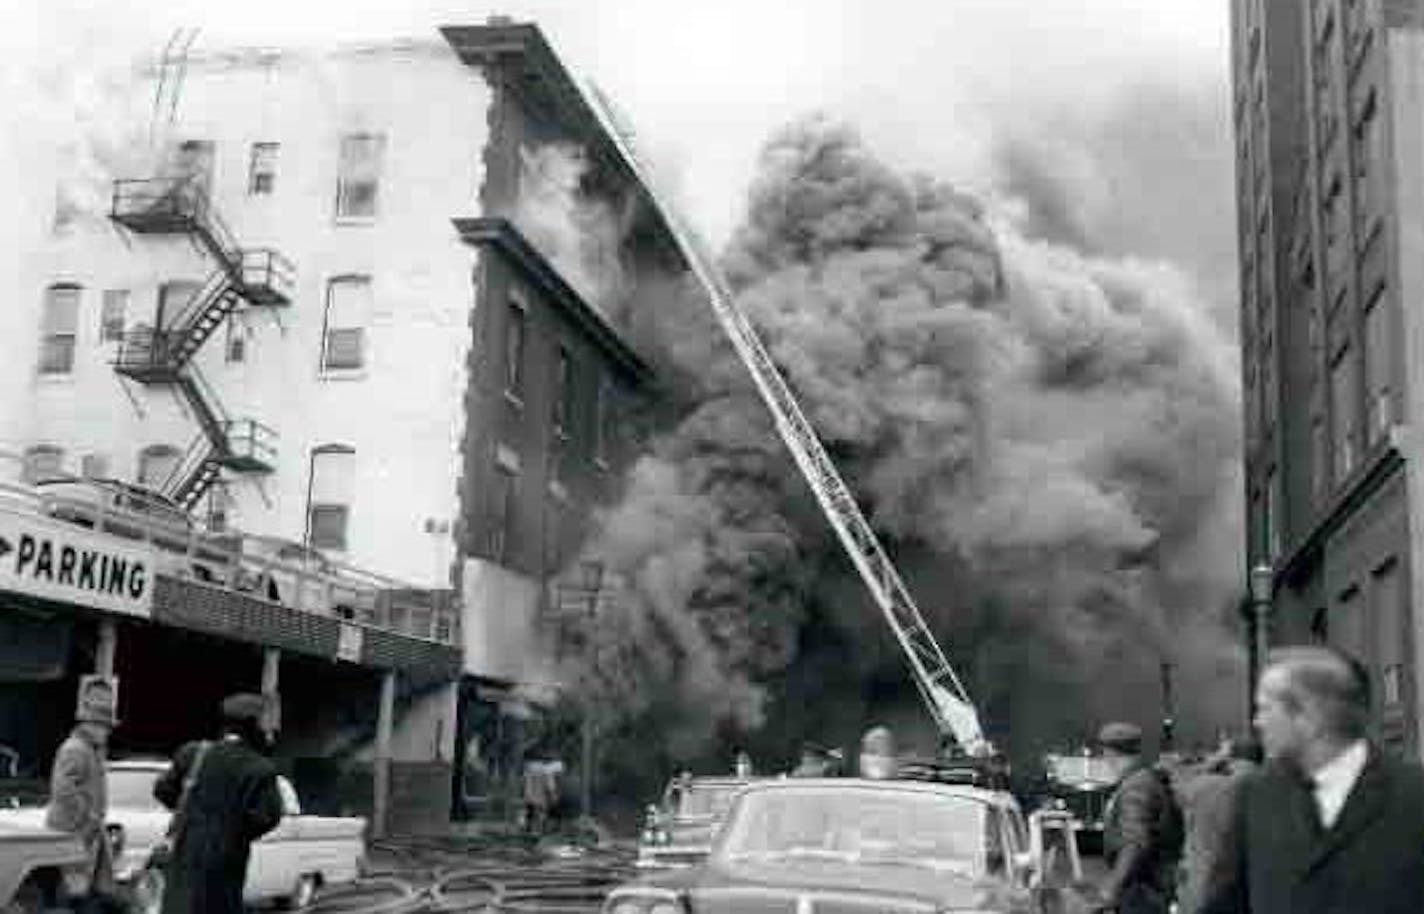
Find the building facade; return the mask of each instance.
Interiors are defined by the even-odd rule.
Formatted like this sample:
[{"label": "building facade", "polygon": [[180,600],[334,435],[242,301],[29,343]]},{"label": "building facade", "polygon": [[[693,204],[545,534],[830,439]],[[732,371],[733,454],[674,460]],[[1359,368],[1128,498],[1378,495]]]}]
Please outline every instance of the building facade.
[{"label": "building facade", "polygon": [[[534,164],[545,149],[578,151],[576,179],[552,189],[561,207],[603,206],[625,214],[606,261],[621,269],[670,258],[668,235],[570,76],[535,26],[500,22],[444,29],[440,38],[331,50],[206,52],[146,67],[133,83],[131,112],[152,120],[116,127],[96,145],[111,146],[102,193],[82,185],[94,176],[61,174],[54,231],[27,262],[28,344],[12,350],[31,363],[19,418],[0,437],[29,482],[56,475],[118,478],[163,491],[212,531],[235,530],[293,541],[412,589],[452,590],[460,601],[461,683],[419,683],[389,741],[397,759],[455,772],[455,796],[481,801],[510,784],[526,739],[531,706],[557,694],[557,671],[541,640],[537,618],[559,591],[554,579],[576,557],[591,508],[616,496],[620,471],[638,451],[635,415],[650,392],[651,372],[601,307],[564,275],[572,263],[533,241],[519,217],[522,199],[543,179]],[[356,743],[376,729],[372,714],[349,720],[333,713],[322,725]],[[308,739],[297,754],[331,755],[331,740]],[[324,673],[304,670],[297,680],[319,691]],[[465,770],[482,773],[477,789],[459,784]]]},{"label": "building facade", "polygon": [[1421,694],[1416,646],[1424,643],[1421,466],[1421,389],[1418,299],[1424,287],[1418,263],[1424,212],[1418,204],[1424,99],[1419,92],[1424,5],[1381,0],[1238,0],[1232,5],[1233,113],[1235,127],[1249,568],[1271,568],[1271,643],[1330,643],[1358,656],[1372,671],[1378,738],[1399,752],[1420,754]]}]

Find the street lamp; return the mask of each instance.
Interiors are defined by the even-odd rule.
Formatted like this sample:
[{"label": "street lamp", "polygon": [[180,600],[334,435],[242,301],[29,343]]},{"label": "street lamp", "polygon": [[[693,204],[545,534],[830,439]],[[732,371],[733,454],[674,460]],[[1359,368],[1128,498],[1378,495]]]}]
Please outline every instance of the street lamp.
[{"label": "street lamp", "polygon": [[1264,667],[1269,647],[1269,625],[1274,589],[1274,571],[1268,563],[1257,563],[1249,571],[1250,619],[1251,631],[1249,657],[1249,670],[1250,708],[1253,719],[1255,711],[1255,685],[1261,671]]}]

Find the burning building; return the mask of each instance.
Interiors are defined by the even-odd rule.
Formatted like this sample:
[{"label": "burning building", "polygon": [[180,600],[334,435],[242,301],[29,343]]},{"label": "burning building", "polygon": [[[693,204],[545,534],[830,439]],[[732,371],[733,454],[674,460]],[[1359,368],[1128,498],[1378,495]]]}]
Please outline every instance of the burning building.
[{"label": "burning building", "polygon": [[[460,618],[417,631],[413,617],[346,615],[325,626],[290,614],[269,618],[249,604],[283,602],[271,593],[150,625],[81,613],[74,621],[83,644],[103,642],[123,680],[128,739],[141,749],[167,750],[210,709],[179,709],[166,730],[144,709],[183,676],[195,697],[249,680],[284,699],[284,756],[316,782],[330,759],[369,762],[374,739],[404,813],[443,816],[455,774],[463,806],[497,811],[533,729],[523,723],[557,690],[557,669],[542,652],[534,617],[566,592],[549,582],[575,553],[590,505],[611,499],[639,440],[636,420],[653,374],[614,322],[626,290],[604,282],[620,268],[666,258],[667,240],[567,72],[535,26],[494,21],[442,29],[441,37],[346,48],[182,50],[107,80],[106,123],[68,143],[51,234],[27,259],[28,345],[13,348],[30,366],[14,426],[1,430],[26,482],[61,476],[132,480],[171,498],[211,533],[263,534],[296,556],[382,575],[389,589],[433,593]],[[172,665],[191,635],[210,639],[197,662]],[[374,651],[372,628],[394,628],[407,640]],[[443,650],[439,664],[420,659],[428,642]]]}]

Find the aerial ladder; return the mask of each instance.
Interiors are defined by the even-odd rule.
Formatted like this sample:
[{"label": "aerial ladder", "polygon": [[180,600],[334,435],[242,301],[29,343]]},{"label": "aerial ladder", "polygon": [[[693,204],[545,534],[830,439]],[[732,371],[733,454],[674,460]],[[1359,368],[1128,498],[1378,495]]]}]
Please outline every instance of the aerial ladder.
[{"label": "aerial ladder", "polygon": [[942,737],[952,737],[962,751],[974,757],[993,752],[983,735],[977,711],[894,566],[752,325],[735,303],[735,294],[703,241],[661,190],[650,167],[634,149],[634,134],[597,86],[589,85],[580,90],[622,158],[646,191],[707,297],[717,319],[749,373],[774,420],[775,426],[847,553],[889,625],[911,668],[914,684]]}]

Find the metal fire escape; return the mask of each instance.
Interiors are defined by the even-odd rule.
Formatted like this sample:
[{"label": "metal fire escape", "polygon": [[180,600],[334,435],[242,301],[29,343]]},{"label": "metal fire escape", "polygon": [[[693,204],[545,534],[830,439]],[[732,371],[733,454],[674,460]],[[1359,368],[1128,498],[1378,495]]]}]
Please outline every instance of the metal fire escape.
[{"label": "metal fire escape", "polygon": [[174,385],[201,429],[163,487],[165,494],[190,511],[224,469],[252,475],[273,472],[276,460],[275,431],[252,418],[231,419],[194,360],[194,355],[241,303],[269,307],[289,305],[294,272],[291,264],[274,249],[241,249],[212,204],[203,182],[192,175],[115,181],[110,219],[138,234],[186,234],[196,241],[217,266],[176,315],[161,315],[161,326],[126,331],[114,363],[115,371],[140,383]]},{"label": "metal fire escape", "polygon": [[592,85],[584,93],[587,103],[666,223],[677,246],[705,292],[716,317],[772,415],[777,430],[887,622],[911,668],[913,680],[941,735],[951,737],[969,754],[989,753],[976,709],[896,569],[771,356],[751,324],[736,304],[734,293],[706,245],[660,189],[649,166],[634,150],[632,130],[616,115],[609,101]]}]

